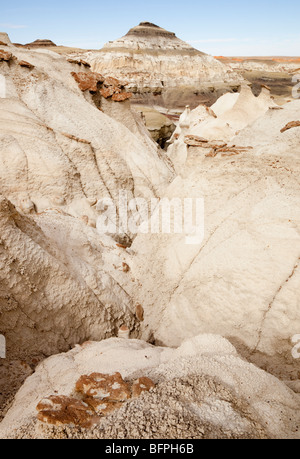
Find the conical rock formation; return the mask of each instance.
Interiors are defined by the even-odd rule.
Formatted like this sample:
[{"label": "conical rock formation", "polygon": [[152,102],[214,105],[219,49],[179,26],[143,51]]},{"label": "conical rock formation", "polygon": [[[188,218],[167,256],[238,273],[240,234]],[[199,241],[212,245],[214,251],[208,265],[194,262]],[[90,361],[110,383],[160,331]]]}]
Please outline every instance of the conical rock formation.
[{"label": "conical rock formation", "polygon": [[85,57],[97,73],[110,74],[127,82],[130,90],[136,94],[136,99],[149,99],[152,95],[157,103],[173,105],[180,104],[183,100],[191,99],[192,104],[197,104],[197,98],[206,93],[206,98],[212,97],[217,98],[218,91],[227,88],[238,86],[242,80],[234,71],[212,57],[197,50],[187,43],[178,38],[175,34],[148,22],[144,22],[133,28],[123,37],[104,46],[100,52],[88,52]]}]

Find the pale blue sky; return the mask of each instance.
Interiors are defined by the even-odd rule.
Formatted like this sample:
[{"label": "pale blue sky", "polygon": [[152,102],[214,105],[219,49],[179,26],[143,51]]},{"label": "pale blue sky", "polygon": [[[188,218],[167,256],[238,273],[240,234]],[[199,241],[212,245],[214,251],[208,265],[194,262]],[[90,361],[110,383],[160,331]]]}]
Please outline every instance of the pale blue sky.
[{"label": "pale blue sky", "polygon": [[48,38],[59,44],[87,48],[100,49],[108,40],[114,40],[126,34],[129,29],[142,21],[149,21],[176,33],[178,37],[191,43],[195,47],[212,55],[281,55],[300,56],[300,0],[254,0],[250,1],[224,0],[208,0],[204,1],[184,0],[116,0],[112,1],[78,0],[53,0],[46,2],[31,0],[17,0],[10,4],[6,1],[0,0],[0,31],[7,31],[13,42],[27,43],[39,38]]}]

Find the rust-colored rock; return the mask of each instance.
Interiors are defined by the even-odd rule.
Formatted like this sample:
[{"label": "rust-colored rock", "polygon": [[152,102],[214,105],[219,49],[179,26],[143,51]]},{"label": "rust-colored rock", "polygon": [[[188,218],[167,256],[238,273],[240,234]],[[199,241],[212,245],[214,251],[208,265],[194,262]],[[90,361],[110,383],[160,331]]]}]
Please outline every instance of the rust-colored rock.
[{"label": "rust-colored rock", "polygon": [[111,97],[113,101],[118,102],[122,102],[131,98],[132,97],[132,93],[127,93],[129,92],[124,91],[125,86],[120,81],[115,78],[111,77],[108,77],[104,79],[103,88],[101,88],[100,93],[105,99],[107,99]]},{"label": "rust-colored rock", "polygon": [[63,396],[51,396],[44,399],[37,405],[38,414],[37,417],[41,422],[57,426],[66,425],[73,425],[88,428],[97,423],[99,419],[93,409],[85,403],[74,398]]},{"label": "rust-colored rock", "polygon": [[217,118],[217,116],[213,110],[209,107],[204,106],[206,107],[205,108],[208,114],[213,117],[216,118]]},{"label": "rust-colored rock", "polygon": [[101,88],[100,93],[105,99],[107,99],[113,96],[116,90],[120,91],[121,90],[117,88],[110,86],[112,87],[107,87]]},{"label": "rust-colored rock", "polygon": [[82,66],[80,65],[82,65],[89,68],[92,66],[87,62],[82,60],[74,59],[68,59],[67,61],[70,63],[78,65]]},{"label": "rust-colored rock", "polygon": [[80,60],[80,64],[88,68],[92,67],[91,66],[89,63],[83,60]]},{"label": "rust-colored rock", "polygon": [[207,149],[218,149],[226,147],[227,145],[228,144],[223,141],[216,140],[210,141],[206,139],[193,135],[187,135],[189,136],[185,136],[184,141],[188,146],[195,147],[199,147]]},{"label": "rust-colored rock", "polygon": [[208,140],[204,138],[194,135],[186,135],[184,139],[185,144],[189,145],[187,146],[199,147],[203,147],[203,145],[208,144]]},{"label": "rust-colored rock", "polygon": [[235,145],[229,146],[226,145],[222,147],[218,147],[215,145],[216,146],[212,146],[212,150],[205,156],[208,157],[215,157],[220,153],[222,153],[221,157],[228,157],[238,155],[242,153],[246,152],[254,148],[252,147],[239,147]]},{"label": "rust-colored rock", "polygon": [[36,408],[38,412],[37,419],[42,422],[56,426],[68,425],[73,426],[78,426],[84,428],[91,428],[93,425],[98,424],[101,418],[121,408],[126,401],[133,397],[139,397],[142,393],[150,391],[155,388],[154,382],[150,379],[146,377],[142,377],[130,384],[125,382],[119,372],[112,375],[94,373],[90,375],[84,375],[77,381],[75,389],[76,394],[72,397],[57,395],[47,397],[40,401]]},{"label": "rust-colored rock", "polygon": [[79,89],[84,92],[84,91],[88,90],[92,92],[97,92],[98,87],[98,83],[103,83],[104,79],[103,76],[97,73],[91,72],[81,72],[77,73],[73,72],[71,74],[79,85]]},{"label": "rust-colored rock", "polygon": [[4,62],[2,61],[8,62],[12,60],[13,58],[13,57],[12,53],[8,52],[5,51],[0,49],[0,62]]},{"label": "rust-colored rock", "polygon": [[128,264],[124,263],[122,263],[122,266],[123,272],[128,273],[130,270],[130,268]]},{"label": "rust-colored rock", "polygon": [[34,65],[29,63],[26,61],[23,60],[18,63],[19,66],[27,68],[31,70],[32,69],[35,67]]},{"label": "rust-colored rock", "polygon": [[[120,102],[124,101],[132,97],[132,94],[124,91],[124,86],[117,79],[110,77],[105,78],[101,75],[97,73],[93,72],[81,72],[77,73],[73,72],[71,74],[75,80],[78,84],[80,89],[83,91],[89,90],[90,92],[95,93],[99,90],[99,85],[103,85],[100,90],[100,95],[106,99],[112,98],[113,101]],[[90,66],[89,64],[81,60],[69,59],[68,62],[75,63],[81,65]]]},{"label": "rust-colored rock", "polygon": [[116,373],[112,375],[109,375],[97,373],[94,373],[90,375],[85,375],[80,378],[76,384],[76,392],[80,394],[84,397],[91,397],[95,399],[109,401],[120,402],[128,400],[130,398],[131,394],[129,385],[124,381],[120,373]]},{"label": "rust-colored rock", "polygon": [[283,133],[286,132],[286,131],[296,127],[300,127],[300,121],[293,121],[289,123],[279,132]]},{"label": "rust-colored rock", "polygon": [[5,44],[3,41],[0,41],[0,46],[8,46],[6,42]]},{"label": "rust-colored rock", "polygon": [[206,143],[210,142],[206,139],[202,137],[194,135],[187,135],[186,134],[185,139],[190,140],[194,140],[202,143]]},{"label": "rust-colored rock", "polygon": [[112,100],[116,102],[122,102],[131,98],[132,97],[132,93],[123,92],[121,93],[116,93],[112,96]]},{"label": "rust-colored rock", "polygon": [[253,149],[253,147],[242,147],[230,146],[232,147],[221,148],[216,150],[218,154],[219,153],[222,153],[221,157],[222,156],[232,156],[240,154],[248,151],[251,149]]},{"label": "rust-colored rock", "polygon": [[104,81],[104,86],[110,87],[108,86],[119,87],[121,89],[123,86],[118,79],[111,77],[106,77]]},{"label": "rust-colored rock", "polygon": [[122,244],[117,243],[116,246],[123,249],[127,249],[127,246],[126,246]]},{"label": "rust-colored rock", "polygon": [[154,382],[150,379],[146,377],[141,377],[133,383],[132,388],[132,396],[134,397],[138,397],[144,392],[148,392],[153,389],[155,388],[155,386]]},{"label": "rust-colored rock", "polygon": [[144,320],[144,311],[143,307],[139,304],[137,304],[136,307],[136,316],[140,322],[143,322]]},{"label": "rust-colored rock", "polygon": [[213,158],[217,156],[217,151],[215,149],[211,149],[211,151],[209,153],[205,155],[207,158],[211,157]]}]

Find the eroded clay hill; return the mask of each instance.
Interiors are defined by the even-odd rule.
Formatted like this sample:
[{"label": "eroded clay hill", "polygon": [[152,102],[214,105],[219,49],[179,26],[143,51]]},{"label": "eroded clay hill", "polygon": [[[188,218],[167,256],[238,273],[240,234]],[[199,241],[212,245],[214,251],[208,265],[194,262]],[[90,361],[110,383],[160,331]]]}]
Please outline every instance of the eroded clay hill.
[{"label": "eroded clay hill", "polygon": [[187,43],[178,38],[175,34],[148,22],[144,22],[133,28],[123,37],[107,44],[98,52],[93,51],[84,54],[84,58],[92,65],[93,70],[105,74],[110,74],[127,82],[129,88],[134,94],[134,100],[138,102],[151,102],[166,107],[172,108],[184,107],[189,101],[194,107],[202,101],[211,102],[226,90],[237,89],[242,79],[230,68],[212,57],[197,50]]}]

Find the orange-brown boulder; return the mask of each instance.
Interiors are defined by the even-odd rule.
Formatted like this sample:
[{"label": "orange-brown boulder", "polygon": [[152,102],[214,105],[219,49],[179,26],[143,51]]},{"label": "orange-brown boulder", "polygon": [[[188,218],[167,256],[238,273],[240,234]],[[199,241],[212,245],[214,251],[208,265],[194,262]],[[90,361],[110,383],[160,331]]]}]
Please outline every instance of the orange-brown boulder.
[{"label": "orange-brown boulder", "polygon": [[131,98],[132,97],[132,93],[122,92],[124,93],[117,93],[113,94],[112,99],[113,101],[118,102],[122,102]]},{"label": "orange-brown boulder", "polygon": [[37,417],[41,422],[57,426],[66,425],[73,425],[85,428],[91,427],[92,425],[97,423],[99,419],[93,409],[85,403],[74,398],[63,396],[51,396],[44,399],[37,405],[38,416]]},{"label": "orange-brown boulder", "polygon": [[73,72],[71,74],[74,78],[75,80],[78,84],[81,91],[85,91],[88,90],[92,92],[97,92],[98,86],[97,88],[98,83],[103,83],[104,79],[103,76],[97,73],[91,72],[81,72],[77,73]]}]

